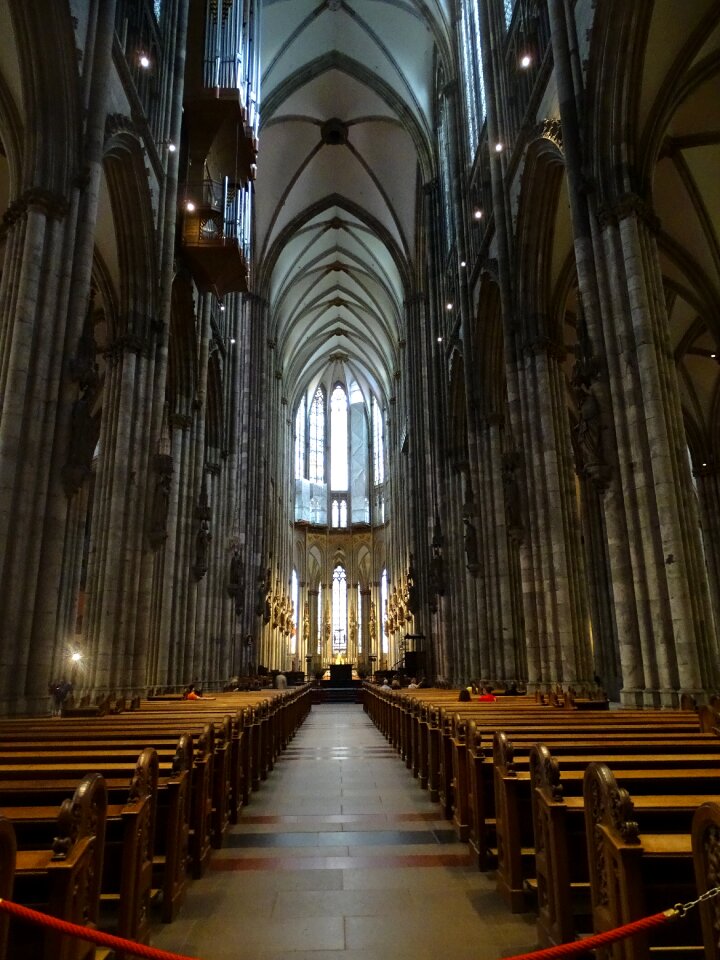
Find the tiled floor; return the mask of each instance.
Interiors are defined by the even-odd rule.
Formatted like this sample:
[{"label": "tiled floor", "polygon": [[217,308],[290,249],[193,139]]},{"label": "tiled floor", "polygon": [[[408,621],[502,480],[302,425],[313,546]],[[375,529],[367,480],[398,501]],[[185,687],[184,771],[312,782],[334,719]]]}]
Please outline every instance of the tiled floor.
[{"label": "tiled floor", "polygon": [[180,916],[173,924],[154,930],[153,945],[209,960],[275,960],[288,955],[293,960],[493,960],[531,949],[535,942],[534,917],[511,915],[494,892],[494,877],[478,873],[470,863],[466,845],[458,843],[439,813],[358,705],[317,705],[227,838],[223,849],[214,853],[208,875],[193,884]]}]

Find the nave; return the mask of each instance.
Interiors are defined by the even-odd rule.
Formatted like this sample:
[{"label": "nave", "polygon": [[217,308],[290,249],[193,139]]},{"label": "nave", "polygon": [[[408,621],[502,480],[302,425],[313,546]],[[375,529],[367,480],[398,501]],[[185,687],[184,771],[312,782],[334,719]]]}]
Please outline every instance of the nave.
[{"label": "nave", "polygon": [[177,921],[153,931],[152,945],[209,960],[273,960],[290,955],[291,960],[354,960],[429,960],[440,956],[461,960],[508,956],[531,948],[536,941],[535,914],[511,915],[495,892],[494,875],[479,873],[436,804],[432,804],[359,705],[315,705],[236,827],[231,827],[223,849],[214,852],[207,875],[192,886]]}]

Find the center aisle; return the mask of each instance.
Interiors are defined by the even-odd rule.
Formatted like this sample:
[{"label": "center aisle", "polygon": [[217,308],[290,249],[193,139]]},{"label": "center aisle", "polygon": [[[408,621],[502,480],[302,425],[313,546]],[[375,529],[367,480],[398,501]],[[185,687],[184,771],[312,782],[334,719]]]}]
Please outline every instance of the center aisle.
[{"label": "center aisle", "polygon": [[227,838],[223,849],[214,853],[207,876],[193,884],[177,921],[153,932],[152,945],[179,951],[207,960],[277,960],[290,954],[291,960],[435,960],[488,960],[531,949],[535,942],[534,916],[512,916],[495,893],[493,877],[479,873],[471,864],[467,845],[456,842],[453,831],[410,774],[358,705],[316,705]]}]

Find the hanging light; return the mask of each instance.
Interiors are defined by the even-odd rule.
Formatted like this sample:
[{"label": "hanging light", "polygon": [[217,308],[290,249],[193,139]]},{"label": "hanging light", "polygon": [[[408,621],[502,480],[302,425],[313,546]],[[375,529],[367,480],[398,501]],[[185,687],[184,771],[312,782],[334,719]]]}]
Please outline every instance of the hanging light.
[{"label": "hanging light", "polygon": [[497,153],[502,152],[503,148],[503,144],[499,142],[495,144],[495,150]]},{"label": "hanging light", "polygon": [[144,69],[148,69],[150,66],[150,59],[145,53],[141,53],[138,59],[139,65]]},{"label": "hanging light", "polygon": [[191,201],[187,201],[186,204],[186,210],[189,212],[193,212],[195,209],[195,204]]},{"label": "hanging light", "polygon": [[482,219],[483,215],[483,211],[480,209],[475,209],[474,213],[474,217],[477,221],[478,220]]},{"label": "hanging light", "polygon": [[525,69],[529,68],[532,62],[532,57],[526,53],[521,58],[519,62],[521,68]]}]

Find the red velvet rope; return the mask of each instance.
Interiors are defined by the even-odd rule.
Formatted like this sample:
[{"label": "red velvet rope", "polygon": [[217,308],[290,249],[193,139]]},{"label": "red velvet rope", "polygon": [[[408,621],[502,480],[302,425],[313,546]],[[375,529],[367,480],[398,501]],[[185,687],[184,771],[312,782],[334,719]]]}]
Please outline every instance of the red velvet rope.
[{"label": "red velvet rope", "polygon": [[555,946],[538,951],[516,955],[506,960],[552,960],[561,957],[568,957],[583,954],[595,948],[626,938],[669,922],[677,918],[678,914],[673,911],[659,913],[630,923],[617,928],[576,941]]},{"label": "red velvet rope", "polygon": [[[151,960],[197,960],[188,956],[165,951],[61,920],[0,898],[0,910],[20,919],[103,946],[109,947]],[[593,949],[631,936],[669,922],[679,915],[673,911],[659,913],[584,939],[533,952],[513,956],[505,960],[553,960],[560,957],[570,957],[588,952]]]},{"label": "red velvet rope", "polygon": [[20,919],[90,942],[151,960],[197,960],[188,956],[165,951],[112,935],[88,927],[76,925],[36,911],[4,899],[0,899],[0,910]]}]

